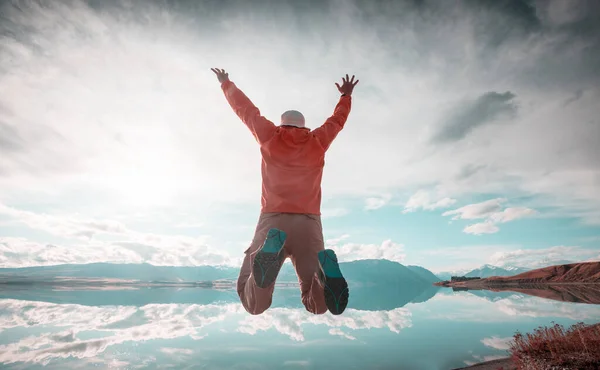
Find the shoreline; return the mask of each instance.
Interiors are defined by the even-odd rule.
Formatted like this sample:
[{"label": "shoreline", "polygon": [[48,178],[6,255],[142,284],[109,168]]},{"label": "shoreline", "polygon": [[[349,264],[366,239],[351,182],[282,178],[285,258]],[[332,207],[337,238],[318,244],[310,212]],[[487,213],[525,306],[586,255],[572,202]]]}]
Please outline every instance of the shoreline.
[{"label": "shoreline", "polygon": [[464,367],[456,368],[450,370],[468,370],[466,369],[475,370],[497,370],[501,368],[504,370],[516,370],[517,368],[515,364],[512,361],[510,357],[506,357],[506,358],[491,360]]}]

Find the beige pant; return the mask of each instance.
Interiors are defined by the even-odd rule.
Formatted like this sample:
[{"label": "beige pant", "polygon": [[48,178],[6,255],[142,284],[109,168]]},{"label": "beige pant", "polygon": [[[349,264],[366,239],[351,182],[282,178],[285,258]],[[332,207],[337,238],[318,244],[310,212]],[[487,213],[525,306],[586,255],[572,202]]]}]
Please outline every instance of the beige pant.
[{"label": "beige pant", "polygon": [[262,247],[269,229],[274,228],[284,231],[287,235],[284,247],[285,258],[289,257],[294,266],[299,280],[301,293],[301,300],[308,311],[315,314],[324,314],[327,310],[322,286],[316,274],[319,269],[318,252],[324,249],[321,219],[316,215],[283,213],[264,213],[260,215],[253,240],[250,246],[245,252],[245,257],[240,272],[237,284],[237,291],[243,305],[247,312],[254,315],[260,314],[269,308],[272,302],[272,297],[274,289],[274,284],[267,288],[259,288],[256,284],[252,275],[252,266],[255,254]]}]

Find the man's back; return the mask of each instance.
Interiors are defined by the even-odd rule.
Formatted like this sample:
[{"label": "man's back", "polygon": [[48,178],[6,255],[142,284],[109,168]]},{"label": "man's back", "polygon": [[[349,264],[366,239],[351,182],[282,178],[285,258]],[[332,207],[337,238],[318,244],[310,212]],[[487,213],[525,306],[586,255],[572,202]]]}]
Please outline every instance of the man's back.
[{"label": "man's back", "polygon": [[316,135],[308,129],[288,126],[279,126],[275,131],[271,139],[261,145],[262,161],[262,177],[263,181],[262,198],[263,213],[275,212],[316,214],[320,216],[321,191],[321,182],[324,165],[325,150]]},{"label": "man's back", "polygon": [[260,115],[260,112],[246,96],[233,82],[228,80],[223,82],[221,86],[230,105],[238,116],[250,130],[260,146],[262,155],[262,188],[261,213],[295,213],[320,215],[321,193],[321,182],[323,171],[325,153],[337,135],[343,128],[351,109],[351,97],[345,94],[341,96],[332,116],[327,119],[324,124],[312,131],[304,127],[284,126],[275,126],[271,121]]}]

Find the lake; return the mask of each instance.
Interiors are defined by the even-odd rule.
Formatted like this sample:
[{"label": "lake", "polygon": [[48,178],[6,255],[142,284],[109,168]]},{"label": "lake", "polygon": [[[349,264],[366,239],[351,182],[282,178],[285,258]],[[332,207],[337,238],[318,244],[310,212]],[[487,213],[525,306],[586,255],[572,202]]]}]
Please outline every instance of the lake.
[{"label": "lake", "polygon": [[518,330],[524,332],[554,322],[565,325],[581,322],[592,323],[600,321],[600,305],[562,302],[511,292],[465,291],[456,292],[446,288],[431,287],[404,296],[400,293],[391,296],[376,287],[355,287],[348,309],[341,316],[308,314],[301,305],[297,288],[281,287],[276,289],[273,305],[266,313],[256,316],[248,315],[240,305],[235,291],[197,288],[150,288],[144,287],[77,289],[65,287],[17,286],[0,289],[0,367],[8,369],[94,369],[98,368],[131,369],[143,368],[206,369],[450,369],[507,355],[507,340]]}]

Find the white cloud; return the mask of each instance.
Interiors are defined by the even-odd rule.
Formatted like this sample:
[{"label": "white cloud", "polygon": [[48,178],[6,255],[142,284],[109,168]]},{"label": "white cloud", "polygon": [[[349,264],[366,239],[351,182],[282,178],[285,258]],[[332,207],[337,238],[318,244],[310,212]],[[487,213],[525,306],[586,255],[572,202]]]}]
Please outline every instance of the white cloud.
[{"label": "white cloud", "polygon": [[446,208],[450,206],[456,202],[456,200],[448,197],[432,197],[431,193],[427,191],[423,190],[419,190],[409,198],[405,205],[403,213],[407,213],[415,211],[419,209],[432,210],[442,208]]},{"label": "white cloud", "polygon": [[464,228],[463,231],[468,234],[472,234],[476,235],[487,234],[495,233],[499,231],[499,228],[491,222],[484,222],[482,223],[478,223],[470,225]]},{"label": "white cloud", "polygon": [[497,301],[495,305],[495,310],[505,315],[504,317],[518,319],[523,317],[548,318],[566,318],[579,321],[598,320],[598,311],[596,305],[576,305],[569,303],[546,300],[541,298],[525,297],[521,299],[505,299]]},{"label": "white cloud", "polygon": [[535,210],[523,207],[509,207],[500,212],[495,213],[490,216],[491,221],[498,223],[504,223],[535,214],[537,213]]},{"label": "white cloud", "polygon": [[344,216],[350,213],[350,209],[344,208],[338,207],[340,208],[325,208],[321,209],[321,217],[325,219],[325,218],[329,218],[338,217]]},{"label": "white cloud", "polygon": [[387,194],[377,197],[371,197],[366,199],[365,202],[365,210],[375,210],[384,207],[385,205],[389,203],[392,198],[392,196],[388,194]]},{"label": "white cloud", "polygon": [[508,252],[516,249],[520,246],[493,244],[486,245],[484,244],[438,248],[412,252],[411,258],[420,256],[422,261],[421,265],[429,269],[434,272],[461,272],[465,273],[482,266],[484,264],[488,263],[493,255],[498,252]]},{"label": "white cloud", "polygon": [[535,268],[539,268],[567,262],[581,262],[587,259],[593,258],[598,255],[598,251],[594,249],[588,249],[577,246],[554,246],[549,248],[535,249],[520,249],[509,251],[498,251],[491,255],[489,259],[490,263],[494,265],[501,266],[508,265]]},{"label": "white cloud", "polygon": [[403,244],[394,243],[392,240],[385,240],[380,245],[374,244],[366,244],[348,243],[333,247],[340,262],[346,262],[365,259],[384,259],[397,262],[402,262],[406,257]]},{"label": "white cloud", "polygon": [[[386,329],[395,333],[412,326],[410,310],[402,308],[386,311],[362,311],[348,308],[342,317],[329,314],[314,315],[304,309],[272,308],[261,315],[248,315],[239,303],[219,305],[173,304],[151,304],[140,307],[116,306],[85,306],[74,304],[61,304],[5,299],[0,302],[0,330],[19,328],[33,331],[35,335],[15,338],[0,345],[0,363],[7,365],[17,362],[47,364],[56,359],[72,358],[81,359],[93,359],[106,352],[108,348],[128,341],[137,342],[161,339],[166,340],[187,337],[199,341],[208,335],[207,329],[210,325],[228,320],[240,320],[237,332],[252,335],[260,331],[275,330],[295,341],[304,341],[304,328],[318,326],[329,330],[329,335],[343,335],[350,339],[355,337],[361,329]],[[192,355],[192,349],[164,347],[159,349],[163,353],[178,357]],[[89,333],[93,333],[93,339],[89,339]],[[356,332],[350,335],[348,331]]]},{"label": "white cloud", "polygon": [[181,223],[174,226],[177,228],[191,228],[195,229],[196,228],[200,228],[204,227],[204,223],[200,222],[193,223],[185,222],[186,223]]},{"label": "white cloud", "polygon": [[21,210],[4,205],[0,202],[0,215],[4,215],[22,223],[33,229],[44,231],[54,235],[69,238],[77,238],[87,240],[91,239],[95,234],[109,234],[122,235],[132,232],[119,222],[111,220],[105,220],[83,219],[79,217],[59,217],[54,215],[44,214],[38,214],[33,212]]},{"label": "white cloud", "polygon": [[193,354],[193,351],[190,349],[178,348],[174,348],[164,347],[160,349],[160,352],[171,355],[186,355],[188,356]]},{"label": "white cloud", "polygon": [[399,333],[402,329],[412,327],[411,312],[403,307],[388,311],[363,311],[351,309],[347,309],[342,316],[334,316],[329,314],[315,315],[303,310],[280,308],[272,308],[260,315],[244,317],[237,331],[248,334],[253,335],[260,331],[265,331],[273,329],[295,341],[304,341],[303,325],[323,325],[331,328],[329,335],[340,335],[341,329],[352,330],[386,328],[392,332]]},{"label": "white cloud", "polygon": [[[20,339],[15,342],[0,345],[0,363],[7,364],[25,362],[47,364],[53,359],[74,357],[78,359],[93,358],[106,351],[109,347],[129,341],[143,341],[157,339],[170,339],[184,337],[199,340],[205,337],[199,332],[208,325],[222,321],[229,315],[243,312],[243,308],[238,304],[224,305],[204,305],[151,304],[141,307],[116,307],[108,306],[98,307],[13,300],[7,299],[0,302],[3,314],[0,318],[0,328],[38,328],[43,329],[53,326],[66,330],[53,333],[44,332]],[[105,335],[98,339],[79,339],[80,335],[85,338],[88,332],[101,332]],[[165,353],[187,354],[186,350],[164,349]]]},{"label": "white cloud", "polygon": [[512,337],[504,337],[502,338],[493,336],[491,337],[482,339],[482,343],[486,346],[492,348],[500,350],[507,350],[510,348],[510,344],[513,339]]},{"label": "white cloud", "polygon": [[[595,305],[575,305],[569,302],[562,302],[515,293],[507,297],[492,300],[488,298],[481,297],[465,292],[460,294],[438,294],[427,302],[428,308],[432,313],[429,319],[442,319],[460,322],[476,322],[497,323],[520,322],[528,321],[528,317],[543,318],[565,318],[580,321],[597,321],[600,317],[600,313]],[[448,312],[447,308],[450,304],[454,308]]]},{"label": "white cloud", "polygon": [[351,236],[348,234],[344,234],[336,238],[333,238],[325,240],[325,244],[329,246],[335,246],[337,245],[342,241],[347,239]]},{"label": "white cloud", "polygon": [[467,205],[454,210],[444,212],[442,215],[445,216],[449,216],[453,215],[452,219],[456,220],[461,219],[478,219],[487,218],[497,213],[501,210],[502,206],[501,204],[507,200],[503,198],[497,198],[495,199],[491,199],[480,203],[472,204]]},{"label": "white cloud", "polygon": [[329,334],[343,337],[350,340],[356,340],[356,338],[346,333],[338,328],[334,328],[329,330]]},{"label": "white cloud", "polygon": [[[125,242],[97,242],[81,245],[66,246],[33,242],[23,238],[12,238],[0,237],[0,267],[8,268],[64,264],[78,264],[102,262],[109,263],[147,263],[159,266],[189,266],[212,265],[226,265],[237,266],[241,265],[241,256],[234,257],[204,245],[201,240],[196,240],[192,238],[160,238],[157,244],[150,241],[144,244]],[[171,240],[171,247],[165,246]]]},{"label": "white cloud", "polygon": [[502,203],[506,202],[506,198],[495,198],[479,203],[467,205],[454,210],[444,212],[442,216],[453,216],[452,220],[465,219],[469,220],[476,219],[486,219],[486,221],[470,225],[464,228],[463,232],[476,235],[497,233],[499,229],[496,224],[512,221],[532,215],[537,214],[537,211],[524,207],[509,207],[502,210]]},{"label": "white cloud", "polygon": [[[207,236],[168,235],[134,231],[122,223],[112,220],[98,220],[90,218],[82,218],[78,215],[65,215],[43,214],[8,207],[0,203],[0,215],[8,216],[10,220],[24,224],[31,229],[41,231],[70,240],[59,244],[39,243],[22,238],[0,238],[0,267],[19,267],[68,263],[112,262],[119,263],[148,263],[158,265],[241,265],[241,256],[232,256],[206,244]],[[109,236],[117,240],[107,241],[100,240],[99,236]]]}]

